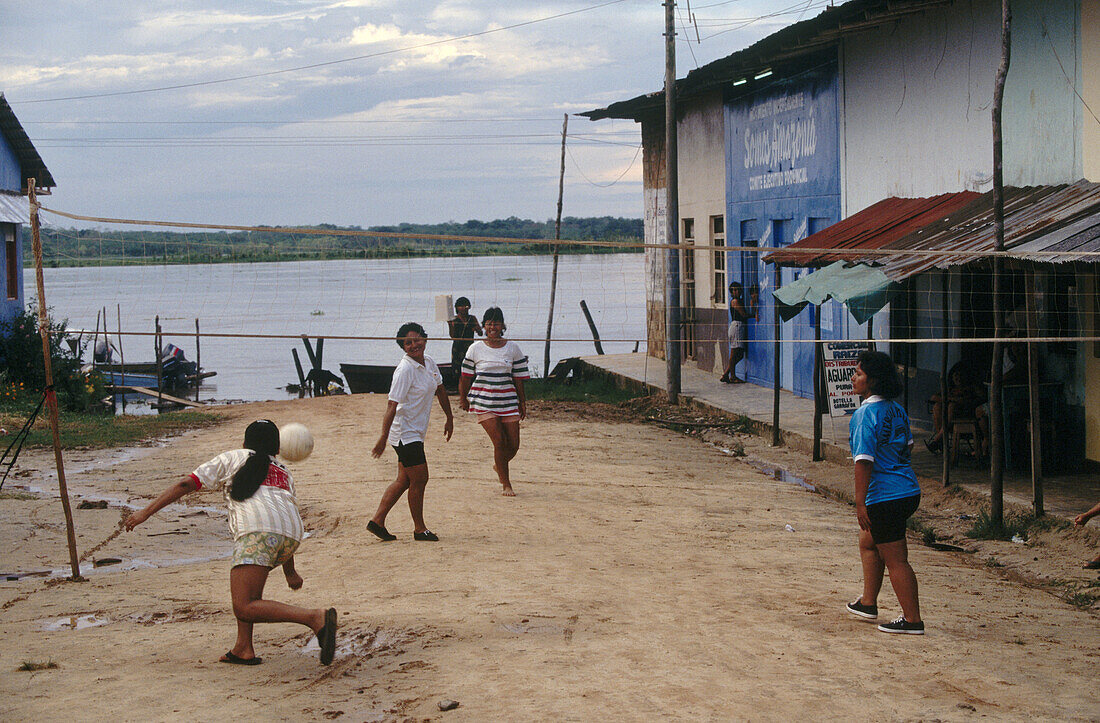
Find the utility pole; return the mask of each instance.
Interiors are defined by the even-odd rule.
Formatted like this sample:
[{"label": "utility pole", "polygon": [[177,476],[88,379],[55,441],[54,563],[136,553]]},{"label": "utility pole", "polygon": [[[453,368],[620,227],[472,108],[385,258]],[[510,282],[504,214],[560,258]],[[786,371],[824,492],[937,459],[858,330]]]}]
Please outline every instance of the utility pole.
[{"label": "utility pole", "polygon": [[1001,61],[996,74],[994,100],[992,112],[994,217],[995,229],[993,269],[993,292],[994,342],[990,381],[991,483],[991,522],[996,529],[1003,529],[1004,434],[1002,400],[1002,385],[1004,346],[1001,340],[1003,325],[1002,290],[1002,271],[1003,261],[999,253],[1004,249],[1004,205],[1002,139],[1002,113],[1005,82],[1010,63],[1011,35],[1011,15],[1010,0],[1002,0],[1002,36]]},{"label": "utility pole", "polygon": [[681,386],[680,349],[680,314],[678,184],[676,110],[675,87],[676,77],[674,0],[665,0],[665,46],[666,50],[665,93],[666,213],[667,272],[666,277],[666,371],[668,399],[671,404],[677,404]]}]

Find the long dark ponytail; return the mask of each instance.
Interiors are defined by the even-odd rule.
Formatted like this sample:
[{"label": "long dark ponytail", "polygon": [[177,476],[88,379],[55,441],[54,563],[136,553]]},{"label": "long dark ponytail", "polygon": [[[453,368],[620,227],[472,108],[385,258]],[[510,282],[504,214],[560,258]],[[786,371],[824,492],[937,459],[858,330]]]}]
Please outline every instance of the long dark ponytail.
[{"label": "long dark ponytail", "polygon": [[269,457],[279,453],[279,429],[271,420],[259,420],[248,425],[245,434],[244,447],[253,451],[242,467],[234,474],[230,490],[230,497],[236,501],[246,500],[253,495],[267,476],[270,463]]}]

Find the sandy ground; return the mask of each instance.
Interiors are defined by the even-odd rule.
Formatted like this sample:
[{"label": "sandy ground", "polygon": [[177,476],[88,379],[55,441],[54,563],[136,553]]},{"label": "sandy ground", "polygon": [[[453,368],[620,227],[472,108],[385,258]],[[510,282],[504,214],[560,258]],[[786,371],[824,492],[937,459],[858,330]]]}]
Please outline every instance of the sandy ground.
[{"label": "sandy ground", "polygon": [[[74,511],[87,581],[28,577],[0,584],[0,716],[5,720],[228,720],[252,715],[281,720],[721,720],[858,719],[885,720],[1099,720],[1100,627],[1097,616],[964,553],[936,551],[910,540],[928,631],[924,637],[887,635],[843,611],[861,588],[853,514],[849,505],[765,474],[709,442],[658,427],[545,408],[526,421],[514,475],[518,498],[502,498],[492,474],[489,441],[472,420],[460,414],[452,442],[443,443],[438,409],[431,428],[426,519],[441,543],[413,543],[407,507],[400,503],[387,524],[400,540],[382,544],[364,528],[397,464],[392,451],[376,462],[366,453],[378,434],[383,398],[358,396],[225,407],[226,423],[141,449],[114,453],[73,451],[66,456],[72,492],[112,500],[110,508]],[[293,625],[257,625],[258,668],[218,664],[235,631],[228,596],[227,531],[216,493],[200,492],[133,532],[112,537],[125,503],[140,504],[214,454],[239,445],[246,421],[261,417],[307,423],[318,440],[313,457],[292,466],[309,537],[297,556],[306,587],[292,593],[275,572],[267,596],[310,606],[337,606],[341,624],[335,663],[322,668],[309,632]],[[51,486],[49,454],[27,454],[0,500],[5,572],[56,569],[68,564],[59,502],[23,492]],[[1073,551],[1006,544],[1004,556],[1047,558],[1048,578],[1080,573],[1078,555],[1095,538],[1078,534]],[[811,464],[750,438],[740,441],[750,457],[802,469],[845,486],[851,471],[839,465]],[[883,619],[900,613],[888,587],[880,601]],[[57,668],[17,673],[20,664],[50,662]],[[456,711],[439,712],[441,698],[461,702]],[[93,569],[91,560],[121,559],[120,563]],[[955,513],[933,502],[946,519]]]}]

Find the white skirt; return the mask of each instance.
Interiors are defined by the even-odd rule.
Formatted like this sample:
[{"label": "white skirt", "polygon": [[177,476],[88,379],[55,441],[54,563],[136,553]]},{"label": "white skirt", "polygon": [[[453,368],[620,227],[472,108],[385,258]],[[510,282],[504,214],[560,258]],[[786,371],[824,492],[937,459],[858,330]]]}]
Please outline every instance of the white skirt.
[{"label": "white skirt", "polygon": [[731,348],[745,348],[745,343],[744,324],[740,321],[734,320],[729,323],[727,332],[728,340]]}]

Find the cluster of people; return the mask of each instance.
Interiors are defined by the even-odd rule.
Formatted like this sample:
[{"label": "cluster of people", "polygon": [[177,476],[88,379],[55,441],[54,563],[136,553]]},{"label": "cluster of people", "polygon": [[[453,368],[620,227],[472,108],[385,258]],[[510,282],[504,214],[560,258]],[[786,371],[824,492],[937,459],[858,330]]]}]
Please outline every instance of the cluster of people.
[{"label": "cluster of people", "polygon": [[[220,658],[220,662],[239,665],[261,664],[252,644],[254,623],[297,623],[310,628],[318,639],[321,664],[330,665],[336,650],[337,611],[334,607],[310,609],[266,599],[262,596],[270,571],[281,566],[288,586],[297,591],[305,583],[294,567],[294,556],[304,535],[293,479],[288,469],[276,458],[280,445],[279,428],[269,420],[259,420],[246,427],[243,447],[223,453],[194,470],[124,521],[123,527],[130,532],[162,508],[204,487],[223,491],[234,545],[230,574],[232,606],[237,622],[237,637],[233,646]],[[387,487],[367,529],[386,542],[397,538],[385,528],[386,515],[406,492],[417,541],[438,541],[438,536],[426,527],[423,517],[423,501],[429,474],[423,444],[434,397],[446,415],[444,438],[451,439],[454,423],[450,402],[438,365],[425,352],[428,336],[421,325],[412,321],[399,327],[395,341],[405,353],[394,371],[381,433],[370,454],[380,458],[388,444],[397,452],[397,479]],[[456,317],[449,322],[453,362],[461,352],[460,408],[475,414],[494,446],[494,467],[505,496],[515,496],[508,469],[520,445],[520,421],[527,416],[523,381],[529,377],[527,359],[515,343],[503,337],[506,327],[501,309],[487,308],[481,323],[468,315],[470,302],[462,296],[456,303]],[[483,332],[486,339],[474,343],[473,336]]]}]

